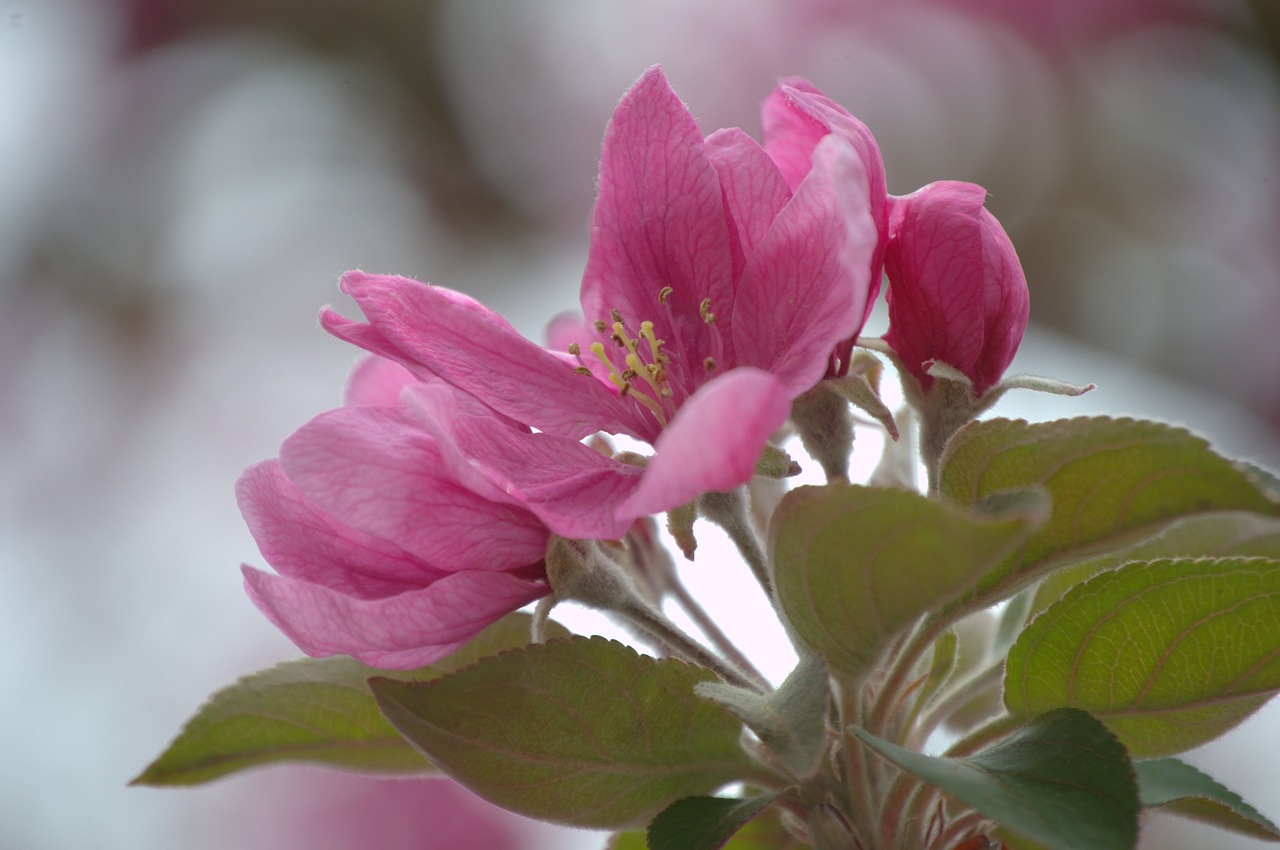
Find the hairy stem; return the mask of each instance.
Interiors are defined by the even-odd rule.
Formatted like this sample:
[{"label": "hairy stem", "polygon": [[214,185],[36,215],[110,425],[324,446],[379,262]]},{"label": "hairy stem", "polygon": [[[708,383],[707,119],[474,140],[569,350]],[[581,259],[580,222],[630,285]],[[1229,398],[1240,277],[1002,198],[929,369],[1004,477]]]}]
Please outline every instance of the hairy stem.
[{"label": "hairy stem", "polygon": [[723,656],[754,681],[759,689],[766,691],[772,690],[772,686],[764,676],[750,661],[714,621],[677,578],[668,584],[668,589],[676,601],[694,622],[706,637]]}]

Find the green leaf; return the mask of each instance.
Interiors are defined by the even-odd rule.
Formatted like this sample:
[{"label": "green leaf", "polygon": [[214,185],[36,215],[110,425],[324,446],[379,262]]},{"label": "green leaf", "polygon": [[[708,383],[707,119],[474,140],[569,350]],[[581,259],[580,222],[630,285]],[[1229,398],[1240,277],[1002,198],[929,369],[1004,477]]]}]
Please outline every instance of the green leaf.
[{"label": "green leaf", "polygon": [[[309,762],[343,769],[388,774],[408,774],[434,771],[433,766],[407,743],[383,717],[366,682],[372,676],[389,676],[409,681],[431,680],[487,655],[529,643],[530,615],[517,612],[490,626],[452,655],[430,666],[411,671],[387,671],[370,668],[348,657],[293,660],[251,675],[215,693],[184,726],[172,744],[130,784],[156,786],[175,786],[200,784],[250,767],[283,762]],[[568,636],[566,628],[550,621],[547,634],[554,637]]]},{"label": "green leaf", "polygon": [[[765,812],[747,823],[722,845],[720,850],[808,850],[808,847],[800,842],[787,832],[776,815],[776,810]],[[637,830],[614,835],[606,846],[608,850],[650,850],[650,845],[646,842],[646,832]]]},{"label": "green leaf", "polygon": [[1107,724],[1136,756],[1151,757],[1181,752],[1218,737],[1265,703],[1280,687],[1280,561],[1241,558],[1136,562],[1097,576],[1071,590],[1026,628],[1008,655],[1005,682],[1005,704],[1015,716],[1032,716],[1063,705],[1091,711]]},{"label": "green leaf", "polygon": [[1280,560],[1280,519],[1245,512],[1221,512],[1192,517],[1173,523],[1149,538],[1057,570],[1042,581],[1035,591],[1032,613],[1039,613],[1076,585],[1097,574],[1132,561],[1145,561],[1170,558],[1233,556],[1258,556]]},{"label": "green leaf", "polygon": [[778,601],[798,637],[834,669],[854,676],[869,670],[892,640],[921,616],[970,589],[1032,529],[1045,505],[1034,497],[1011,515],[993,517],[964,512],[908,491],[834,484],[822,487],[800,487],[788,493],[774,515],[770,539]]},{"label": "green leaf", "polygon": [[955,799],[1048,850],[1132,850],[1137,842],[1139,802],[1135,774],[1123,747],[1102,724],[1083,711],[1062,709],[1040,716],[1002,741],[970,757],[953,759],[931,757],[897,746],[857,728],[853,729],[868,746],[902,769],[951,795]]},{"label": "green leaf", "polygon": [[390,722],[440,769],[495,804],[527,816],[571,825],[617,829],[638,825],[678,798],[709,792],[756,771],[738,745],[740,723],[719,708],[695,696],[694,685],[712,679],[710,671],[677,660],[649,658],[620,643],[599,638],[573,638],[505,653],[425,684],[373,678],[369,683]]},{"label": "green leaf", "polygon": [[1268,841],[1280,841],[1280,829],[1238,795],[1198,769],[1175,758],[1135,762],[1141,800],[1145,807],[1156,808],[1252,837]]},{"label": "green leaf", "polygon": [[829,700],[829,682],[825,661],[817,655],[807,654],[801,656],[797,666],[777,690],[767,695],[721,682],[704,682],[694,687],[698,695],[721,705],[747,725],[767,748],[778,756],[782,763],[795,779],[805,779],[815,775],[826,747],[826,719]]},{"label": "green leaf", "polygon": [[1209,449],[1206,442],[1182,429],[1147,421],[1098,417],[1035,424],[1001,419],[972,423],[958,431],[943,454],[939,493],[965,506],[1005,490],[1040,485],[1050,490],[1053,506],[1053,518],[979,584],[973,598],[961,600],[969,610],[985,607],[1006,597],[1070,559],[1120,546],[1149,535],[1165,522],[1206,512],[1236,510],[1275,515],[1280,512],[1280,504],[1267,498],[1250,476]]},{"label": "green leaf", "polygon": [[665,809],[653,820],[647,831],[649,850],[719,850],[744,826],[769,806],[778,795],[770,794],[750,799],[739,799],[715,797],[689,797],[677,801]]}]

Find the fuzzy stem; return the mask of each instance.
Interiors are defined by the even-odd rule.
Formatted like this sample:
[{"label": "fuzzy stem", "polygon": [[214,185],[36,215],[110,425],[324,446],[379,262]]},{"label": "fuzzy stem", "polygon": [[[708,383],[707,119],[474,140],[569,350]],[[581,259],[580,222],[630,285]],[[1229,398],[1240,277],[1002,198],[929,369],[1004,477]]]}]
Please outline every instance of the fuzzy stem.
[{"label": "fuzzy stem", "polygon": [[657,609],[638,598],[613,610],[663,642],[678,656],[712,670],[726,682],[757,692],[764,692],[767,688],[767,683],[758,682],[715,654],[686,634]]},{"label": "fuzzy stem", "polygon": [[691,594],[677,577],[668,584],[668,589],[676,601],[723,656],[756,682],[759,689],[769,691],[773,689],[768,681],[723,631]]},{"label": "fuzzy stem", "polygon": [[752,522],[745,487],[729,492],[709,492],[700,497],[698,504],[703,516],[719,525],[726,533],[735,545],[767,596],[773,601],[773,594],[767,557]]}]

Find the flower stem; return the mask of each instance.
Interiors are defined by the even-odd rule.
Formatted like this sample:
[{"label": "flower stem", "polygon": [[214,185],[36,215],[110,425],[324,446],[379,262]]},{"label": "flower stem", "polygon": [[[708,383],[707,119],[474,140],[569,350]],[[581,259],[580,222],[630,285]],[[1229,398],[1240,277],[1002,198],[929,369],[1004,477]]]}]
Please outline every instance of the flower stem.
[{"label": "flower stem", "polygon": [[726,682],[757,692],[765,692],[768,687],[767,682],[756,680],[712,652],[685,633],[657,609],[635,596],[629,603],[613,609],[617,613],[656,638],[671,649],[673,653],[689,661],[712,670]]},{"label": "flower stem", "polygon": [[770,683],[723,631],[691,594],[680,580],[676,578],[669,583],[667,588],[677,602],[721,654],[757,683],[758,687],[766,691],[772,690]]},{"label": "flower stem", "polygon": [[733,542],[771,602],[774,601],[767,557],[751,520],[745,487],[729,492],[709,492],[699,498],[699,508],[703,516],[720,526]]}]

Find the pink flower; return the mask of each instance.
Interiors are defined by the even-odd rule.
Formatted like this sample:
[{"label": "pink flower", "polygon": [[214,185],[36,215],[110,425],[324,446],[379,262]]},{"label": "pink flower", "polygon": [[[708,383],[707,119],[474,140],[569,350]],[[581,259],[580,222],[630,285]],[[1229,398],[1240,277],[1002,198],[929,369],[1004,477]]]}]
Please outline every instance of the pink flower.
[{"label": "pink flower", "polygon": [[[684,505],[704,492],[729,490],[749,480],[767,439],[787,418],[791,401],[823,379],[834,346],[858,332],[872,288],[869,272],[878,234],[868,206],[867,170],[855,149],[838,136],[806,144],[807,174],[795,174],[799,145],[782,145],[788,156],[780,162],[740,129],[721,130],[704,139],[687,109],[654,67],[623,97],[606,131],[581,304],[587,321],[561,319],[551,328],[555,352],[523,339],[501,317],[461,294],[398,277],[348,272],[341,286],[363,309],[369,323],[352,322],[327,309],[320,319],[333,334],[400,362],[421,378],[438,377],[540,433],[515,436],[488,419],[462,421],[439,413],[440,398],[425,406],[434,433],[508,491],[518,493],[554,530],[561,522],[600,522],[576,536],[610,537],[622,532],[635,517]],[[653,445],[655,452],[641,475],[601,458],[576,442],[597,431],[628,435]],[[585,476],[597,484],[594,494],[579,493],[569,484]]]},{"label": "pink flower", "polygon": [[885,260],[889,281],[888,300],[890,324],[885,340],[901,361],[903,367],[927,393],[935,379],[926,372],[934,360],[947,364],[970,378],[976,399],[1000,379],[1017,350],[1029,319],[1029,295],[1026,280],[1014,248],[999,222],[983,207],[986,190],[970,183],[943,181],[927,185],[911,195],[893,199],[891,233]]},{"label": "pink flower", "polygon": [[284,441],[279,458],[251,466],[236,484],[240,507],[264,557],[280,575],[243,567],[247,592],[268,618],[310,656],[348,654],[374,667],[411,669],[444,657],[495,620],[548,593],[543,561],[550,532],[518,499],[456,476],[443,449],[421,425],[413,409],[394,401],[415,379],[396,363],[370,357],[353,374],[345,406],[319,415]]},{"label": "pink flower", "polygon": [[[762,110],[762,124],[765,149],[778,166],[790,186],[795,187],[809,174],[813,152],[823,138],[833,135],[845,142],[856,152],[866,176],[866,202],[876,229],[877,239],[870,260],[867,278],[870,284],[862,320],[869,315],[880,288],[885,250],[888,239],[889,202],[884,165],[878,146],[868,127],[802,77],[784,78],[765,101]],[[835,352],[832,372],[845,374],[860,322],[853,335],[842,341]]]}]

